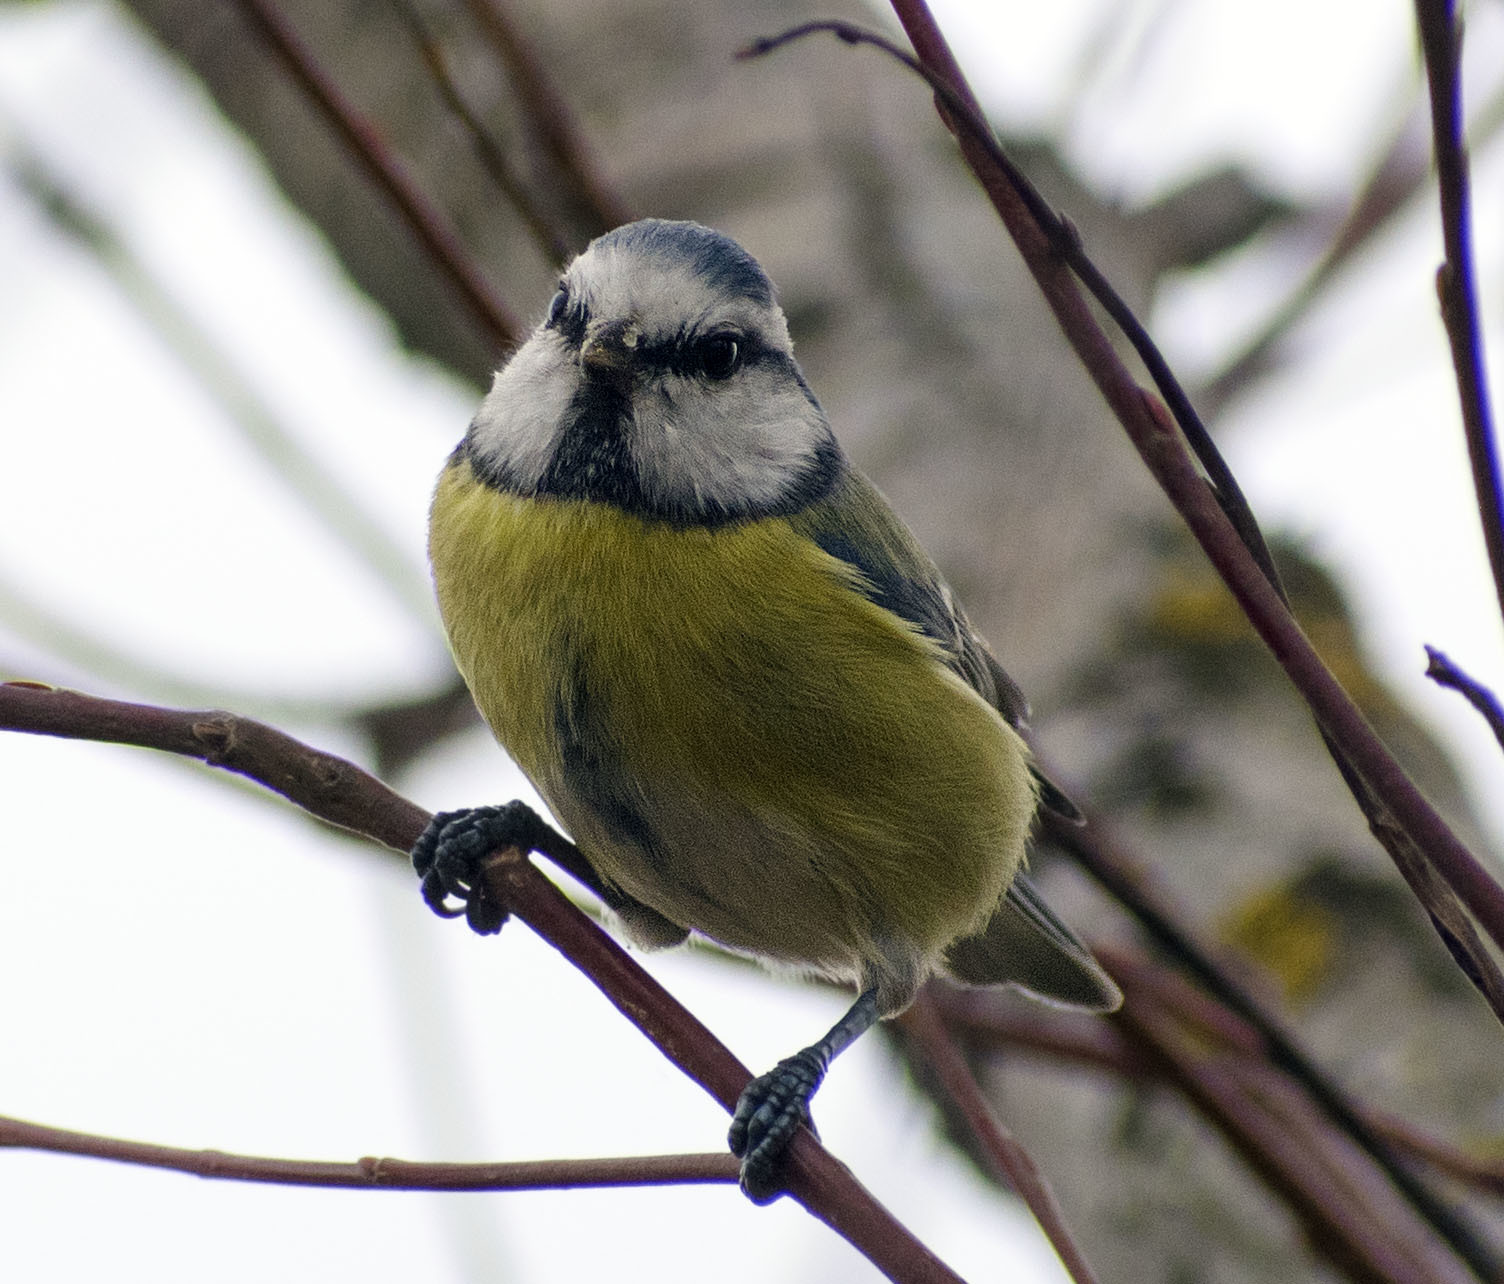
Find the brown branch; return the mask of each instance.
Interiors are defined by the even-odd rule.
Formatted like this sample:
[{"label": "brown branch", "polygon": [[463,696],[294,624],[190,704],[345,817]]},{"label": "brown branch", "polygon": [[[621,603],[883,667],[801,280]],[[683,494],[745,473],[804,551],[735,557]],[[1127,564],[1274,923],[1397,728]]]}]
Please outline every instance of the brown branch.
[{"label": "brown branch", "polygon": [[1430,93],[1435,158],[1438,177],[1445,260],[1437,275],[1437,288],[1458,386],[1462,417],[1482,529],[1501,609],[1504,610],[1504,489],[1496,446],[1479,317],[1471,225],[1468,165],[1463,141],[1459,33],[1452,0],[1416,0],[1416,12]]},{"label": "brown branch", "polygon": [[1451,688],[1462,694],[1484,718],[1500,744],[1504,748],[1504,708],[1495,694],[1464,672],[1439,649],[1427,645],[1428,666],[1424,674],[1441,686]]},{"label": "brown branch", "polygon": [[[1145,1085],[1165,1081],[1163,1066],[1113,1022],[1025,1002],[1000,990],[965,988],[942,982],[931,982],[929,996],[948,1030],[967,1048],[984,1054],[997,1049],[1010,1056],[1036,1054]],[[1285,1072],[1325,1110],[1307,1082],[1271,1057],[1259,1030],[1210,995],[1167,979],[1156,985],[1156,996],[1172,1005],[1176,1018],[1196,1039],[1212,1041],[1225,1052],[1268,1068],[1271,1064]],[[1397,1116],[1356,1105],[1364,1124],[1397,1153],[1422,1161],[1433,1170],[1491,1195],[1504,1195],[1504,1162],[1477,1157]],[[1335,1126],[1351,1135],[1338,1119],[1330,1120]],[[1135,960],[1134,966],[1148,968],[1146,961]]]},{"label": "brown branch", "polygon": [[365,1157],[353,1162],[292,1160],[158,1145],[61,1129],[0,1115],[0,1148],[62,1153],[176,1171],[208,1179],[316,1187],[452,1192],[562,1189],[656,1185],[735,1183],[739,1165],[729,1153],[667,1155],[479,1163],[437,1163],[408,1161],[387,1157]]},{"label": "brown branch", "polygon": [[1153,475],[1182,516],[1257,631],[1312,710],[1374,832],[1425,907],[1458,961],[1504,1021],[1504,977],[1480,946],[1469,940],[1470,924],[1446,898],[1453,892],[1504,949],[1504,890],[1448,826],[1397,763],[1294,621],[1247,531],[1235,526],[1231,492],[1209,487],[1192,460],[1177,425],[1161,401],[1135,383],[1074,282],[1073,271],[1092,278],[1094,289],[1106,284],[1083,254],[1076,233],[1054,215],[1001,151],[922,0],[892,0],[923,62],[918,62],[886,40],[846,23],[811,23],[751,47],[749,54],[762,53],[800,35],[827,30],[848,43],[873,44],[917,71],[933,89],[971,167],[996,207],[1066,336]]},{"label": "brown branch", "polygon": [[1132,1080],[1145,1076],[1151,1067],[1111,1024],[1097,1016],[1062,1010],[1024,999],[995,988],[980,989],[933,981],[928,988],[930,1002],[946,1026],[965,1046],[1005,1047],[1011,1052],[1032,1053]]},{"label": "brown branch", "polygon": [[[1500,1269],[1495,1252],[1456,1211],[1401,1161],[1381,1130],[1373,1125],[1360,1105],[1302,1049],[1296,1037],[1182,924],[1179,916],[1097,821],[1078,827],[1045,814],[1046,835],[1131,913],[1153,942],[1202,985],[1228,1015],[1241,1023],[1268,1061],[1300,1087],[1335,1126],[1368,1155],[1419,1214],[1485,1278],[1492,1278]],[[1224,1025],[1218,1035],[1226,1043],[1236,1042],[1235,1034]],[[1211,1022],[1212,1014],[1203,1009],[1201,1020]]]},{"label": "brown branch", "polygon": [[983,1153],[1009,1187],[1024,1200],[1076,1284],[1096,1284],[1097,1278],[1069,1231],[1055,1195],[1026,1150],[995,1116],[962,1055],[954,1043],[927,985],[898,1020],[937,1075],[943,1088],[963,1117]]},{"label": "brown branch", "polygon": [[1430,1135],[1405,1120],[1376,1111],[1371,1116],[1372,1125],[1397,1147],[1451,1178],[1497,1196],[1504,1196],[1504,1161],[1480,1158],[1466,1152],[1454,1144]]},{"label": "brown branch", "polygon": [[[1430,173],[1429,154],[1417,156],[1410,119],[1403,123],[1354,200],[1349,213],[1317,261],[1251,337],[1199,391],[1204,406],[1221,407],[1243,387],[1269,367],[1280,343],[1323,297],[1323,291],[1353,259],[1391,225],[1421,189]],[[1476,139],[1491,139],[1504,123],[1504,85],[1500,85],[1470,123]]]},{"label": "brown branch", "polygon": [[391,151],[374,125],[359,113],[319,63],[272,0],[234,0],[240,10],[292,78],[303,89],[373,183],[387,196],[415,237],[447,277],[496,351],[512,346],[524,329],[477,268],[442,212],[432,204],[412,176]]},{"label": "brown branch", "polygon": [[190,757],[254,780],[319,819],[402,852],[410,850],[428,820],[428,814],[349,761],[315,749],[263,723],[222,711],[178,710],[105,699],[34,683],[0,683],[0,730],[138,746]]},{"label": "brown branch", "polygon": [[[730,1112],[750,1079],[750,1072],[689,1012],[628,956],[623,949],[578,910],[516,850],[494,853],[482,871],[497,898],[586,975],[619,1010],[675,1064]],[[860,1250],[891,1279],[906,1281],[954,1281],[958,1278],[863,1189],[848,1169],[821,1147],[807,1128],[798,1131],[788,1153],[789,1195]]]},{"label": "brown branch", "polygon": [[[319,818],[400,851],[408,850],[425,827],[430,815],[348,761],[314,749],[271,727],[229,714],[170,710],[101,699],[29,683],[0,684],[0,729],[135,745],[193,757],[254,779]],[[752,1076],[722,1043],[518,852],[493,853],[483,872],[499,900],[589,977],[615,1006],[690,1077],[729,1111]],[[806,1129],[797,1134],[788,1154],[789,1194],[899,1284],[961,1284],[960,1279],[888,1212]],[[555,846],[571,848],[561,836]]]}]

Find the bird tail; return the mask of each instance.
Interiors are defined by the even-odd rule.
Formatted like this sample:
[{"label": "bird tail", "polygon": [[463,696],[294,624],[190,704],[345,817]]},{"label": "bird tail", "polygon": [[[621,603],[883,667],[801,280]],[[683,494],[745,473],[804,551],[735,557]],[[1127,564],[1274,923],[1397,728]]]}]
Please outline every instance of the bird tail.
[{"label": "bird tail", "polygon": [[981,933],[955,941],[945,953],[945,968],[955,980],[972,985],[1015,985],[1039,999],[1060,1006],[1096,1012],[1110,1012],[1119,1007],[1123,998],[1116,984],[1075,935],[1054,913],[1022,872],[1011,883],[1001,905]]}]

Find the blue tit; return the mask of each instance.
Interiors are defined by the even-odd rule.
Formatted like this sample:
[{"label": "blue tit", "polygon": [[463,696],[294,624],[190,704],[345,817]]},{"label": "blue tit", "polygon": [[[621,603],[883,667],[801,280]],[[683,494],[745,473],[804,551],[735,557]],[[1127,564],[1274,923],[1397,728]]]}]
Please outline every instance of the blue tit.
[{"label": "blue tit", "polygon": [[[694,223],[645,219],[599,237],[567,267],[542,322],[507,362],[440,478],[432,505],[429,550],[441,612],[458,668],[494,733],[576,841],[629,938],[646,947],[677,943],[693,932],[735,951],[853,984],[860,997],[828,1035],[752,1082],[737,1107],[730,1136],[747,1192],[760,1201],[777,1194],[779,1161],[832,1057],[878,1020],[901,1012],[935,971],[978,985],[1014,984],[1052,1002],[1103,1012],[1118,1005],[1117,987],[1019,872],[1039,798],[1070,806],[1036,774],[1021,735],[1026,703],[970,624],[934,565],[873,485],[848,462],[794,358],[786,321],[763,268],[732,239]],[[542,823],[514,806],[441,815],[413,853],[432,905],[472,885],[454,854],[537,840]]]}]

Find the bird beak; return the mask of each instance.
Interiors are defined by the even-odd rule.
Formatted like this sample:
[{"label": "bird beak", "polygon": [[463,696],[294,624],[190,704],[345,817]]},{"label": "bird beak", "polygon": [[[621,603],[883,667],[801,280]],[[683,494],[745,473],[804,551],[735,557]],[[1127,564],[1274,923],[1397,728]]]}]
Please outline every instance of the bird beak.
[{"label": "bird beak", "polygon": [[587,328],[580,352],[580,364],[587,375],[611,382],[622,382],[629,376],[641,333],[637,322],[630,318],[618,318],[607,321],[593,323]]}]

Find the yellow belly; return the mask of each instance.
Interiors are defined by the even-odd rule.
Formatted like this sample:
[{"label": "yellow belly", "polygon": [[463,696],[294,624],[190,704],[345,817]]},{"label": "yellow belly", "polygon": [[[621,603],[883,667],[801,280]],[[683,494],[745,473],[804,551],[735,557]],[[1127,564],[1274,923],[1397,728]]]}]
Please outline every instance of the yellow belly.
[{"label": "yellow belly", "polygon": [[864,981],[927,967],[947,943],[985,923],[1020,863],[1035,801],[1023,743],[996,712],[939,661],[934,644],[853,589],[850,569],[774,518],[710,529],[676,529],[596,502],[519,498],[479,484],[462,458],[441,477],[433,508],[430,549],[439,602],[457,662],[485,718],[602,876],[669,919],[729,945]]}]

